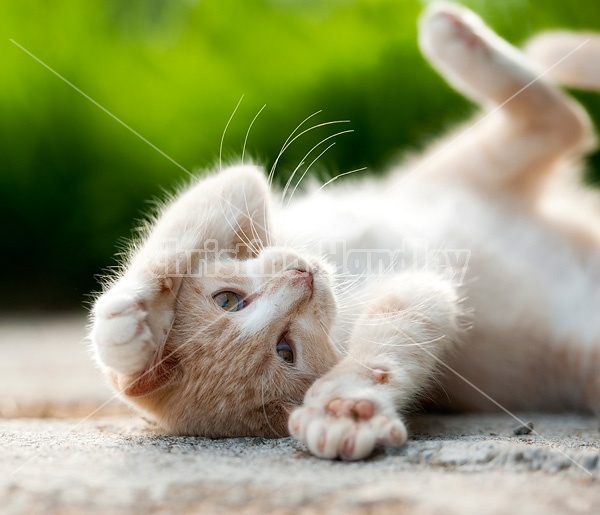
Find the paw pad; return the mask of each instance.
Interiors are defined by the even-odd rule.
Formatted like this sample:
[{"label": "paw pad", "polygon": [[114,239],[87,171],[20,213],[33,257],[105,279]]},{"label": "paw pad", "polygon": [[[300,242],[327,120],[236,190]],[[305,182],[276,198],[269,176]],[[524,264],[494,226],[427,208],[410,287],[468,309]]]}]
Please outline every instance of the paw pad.
[{"label": "paw pad", "polygon": [[[338,457],[345,460],[356,460],[366,458],[378,445],[389,446],[400,445],[406,441],[406,429],[395,408],[393,399],[387,388],[382,388],[374,378],[366,375],[363,368],[356,374],[345,373],[339,376],[332,376],[318,380],[307,394],[304,405],[296,408],[290,417],[288,427],[292,436],[304,442],[312,453],[319,457],[331,459]],[[380,382],[386,380],[390,372],[384,369],[375,369]]]},{"label": "paw pad", "polygon": [[356,401],[350,400],[338,399],[331,400],[327,407],[327,411],[338,417],[347,417],[357,421],[360,420],[366,420],[372,418],[375,413],[375,406],[371,401],[363,400]]}]

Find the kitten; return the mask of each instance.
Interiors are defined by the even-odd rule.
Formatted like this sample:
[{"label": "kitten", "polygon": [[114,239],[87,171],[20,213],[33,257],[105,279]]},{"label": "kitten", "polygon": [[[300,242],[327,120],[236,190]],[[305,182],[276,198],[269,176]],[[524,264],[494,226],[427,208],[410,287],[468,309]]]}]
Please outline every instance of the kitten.
[{"label": "kitten", "polygon": [[[91,337],[99,363],[120,396],[168,432],[216,437],[292,435],[305,443],[315,455],[326,458],[362,459],[378,445],[401,445],[408,437],[402,413],[422,399],[450,409],[600,410],[600,215],[589,195],[576,187],[576,164],[593,141],[590,121],[579,105],[537,74],[523,55],[493,33],[476,15],[462,7],[441,3],[430,7],[420,20],[420,46],[429,60],[457,90],[484,107],[484,114],[470,127],[433,146],[425,155],[382,178],[331,185],[280,206],[259,166],[237,164],[193,183],[162,209],[123,267],[94,305]],[[586,64],[600,53],[600,36],[591,36],[594,41],[551,69],[557,80],[599,89],[600,76]],[[584,35],[544,34],[530,44],[530,53],[546,68],[584,41]]]}]

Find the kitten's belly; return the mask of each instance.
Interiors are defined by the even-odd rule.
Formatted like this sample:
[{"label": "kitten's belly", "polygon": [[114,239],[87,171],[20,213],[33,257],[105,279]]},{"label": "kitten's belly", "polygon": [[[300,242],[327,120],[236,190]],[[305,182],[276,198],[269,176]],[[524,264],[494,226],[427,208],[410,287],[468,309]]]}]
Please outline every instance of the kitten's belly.
[{"label": "kitten's belly", "polygon": [[[538,410],[542,411],[589,408],[582,394],[588,389],[590,380],[600,374],[600,250],[600,241],[595,252],[578,248],[576,244],[557,232],[549,232],[534,219],[504,220],[489,228],[495,236],[481,241],[474,249],[467,280],[467,301],[474,313],[474,329],[466,335],[466,350],[448,358],[453,371],[446,369],[443,383],[452,400],[449,407],[477,410],[498,410],[498,406],[470,384],[474,384],[505,408],[513,410]],[[501,225],[509,228],[503,232]]]},{"label": "kitten's belly", "polygon": [[[439,188],[409,189],[392,198],[384,192],[367,187],[356,193],[335,198],[324,196],[303,202],[299,210],[288,218],[290,233],[295,241],[310,241],[313,252],[327,253],[346,277],[359,277],[372,269],[374,260],[380,262],[376,272],[382,271],[390,255],[403,257],[401,267],[422,267],[423,263],[415,249],[425,242],[431,252],[435,249],[470,251],[468,266],[463,282],[467,305],[473,310],[474,328],[466,337],[467,351],[458,352],[450,364],[456,373],[446,370],[446,388],[457,408],[490,409],[495,406],[463,379],[469,380],[510,409],[548,409],[575,406],[581,386],[566,380],[568,367],[581,369],[577,377],[582,375],[590,356],[600,344],[600,241],[595,252],[578,248],[575,243],[524,212],[490,202],[460,188]],[[373,260],[366,260],[369,252]]]}]

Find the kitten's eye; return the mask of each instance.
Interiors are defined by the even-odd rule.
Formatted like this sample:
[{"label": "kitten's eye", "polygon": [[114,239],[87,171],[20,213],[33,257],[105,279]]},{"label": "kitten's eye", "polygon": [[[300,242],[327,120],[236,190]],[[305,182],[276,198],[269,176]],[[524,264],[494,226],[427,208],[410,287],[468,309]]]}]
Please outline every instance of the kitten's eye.
[{"label": "kitten's eye", "polygon": [[292,348],[283,337],[276,348],[278,356],[285,362],[290,364],[294,364],[294,353]]},{"label": "kitten's eye", "polygon": [[229,291],[225,291],[216,294],[212,297],[218,306],[227,311],[234,312],[239,311],[245,307],[245,302],[241,295],[234,292]]}]

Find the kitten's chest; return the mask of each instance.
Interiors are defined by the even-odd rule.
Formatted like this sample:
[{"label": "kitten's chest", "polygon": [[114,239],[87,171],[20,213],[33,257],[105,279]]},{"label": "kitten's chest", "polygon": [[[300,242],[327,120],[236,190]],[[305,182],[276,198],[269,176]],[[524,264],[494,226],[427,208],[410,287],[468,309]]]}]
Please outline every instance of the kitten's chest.
[{"label": "kitten's chest", "polygon": [[317,195],[303,199],[282,213],[279,240],[282,244],[302,247],[309,251],[326,257],[336,265],[341,275],[350,276],[372,275],[422,264],[423,259],[442,248],[454,248],[460,241],[464,204],[459,195],[441,195],[441,191],[430,190],[426,188],[408,188],[393,190],[384,184],[368,184],[350,191],[335,192],[328,195]]},{"label": "kitten's chest", "polygon": [[352,284],[354,289],[375,276],[434,265],[450,266],[457,282],[464,283],[465,296],[472,299],[475,309],[482,320],[494,318],[496,313],[504,313],[501,322],[505,328],[514,325],[525,316],[545,325],[558,339],[567,336],[586,341],[600,341],[600,254],[600,250],[581,252],[570,240],[526,212],[513,209],[497,200],[493,202],[458,187],[434,187],[419,185],[398,190],[368,184],[350,191],[305,198],[287,211],[282,219],[282,242],[300,246],[309,251],[329,258],[337,267],[342,284]]}]

